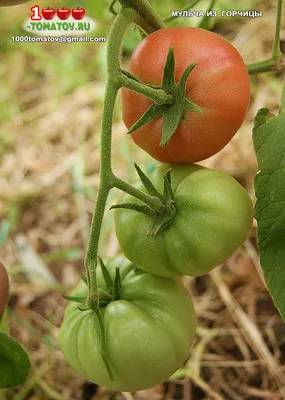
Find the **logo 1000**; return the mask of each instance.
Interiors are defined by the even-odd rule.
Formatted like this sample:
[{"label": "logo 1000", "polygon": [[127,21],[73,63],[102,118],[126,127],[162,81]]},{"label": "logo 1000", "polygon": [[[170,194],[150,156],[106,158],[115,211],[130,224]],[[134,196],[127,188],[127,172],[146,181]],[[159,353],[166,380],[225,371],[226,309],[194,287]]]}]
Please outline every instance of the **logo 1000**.
[{"label": "logo 1000", "polygon": [[76,20],[82,20],[85,15],[86,12],[84,8],[80,7],[74,7],[71,11],[69,8],[65,7],[58,8],[57,10],[53,8],[49,7],[47,7],[43,8],[40,13],[40,8],[37,4],[31,8],[32,14],[30,18],[33,21],[39,21],[43,18],[46,20],[52,20],[57,14],[57,17],[61,20],[65,20],[69,18],[71,16]]}]

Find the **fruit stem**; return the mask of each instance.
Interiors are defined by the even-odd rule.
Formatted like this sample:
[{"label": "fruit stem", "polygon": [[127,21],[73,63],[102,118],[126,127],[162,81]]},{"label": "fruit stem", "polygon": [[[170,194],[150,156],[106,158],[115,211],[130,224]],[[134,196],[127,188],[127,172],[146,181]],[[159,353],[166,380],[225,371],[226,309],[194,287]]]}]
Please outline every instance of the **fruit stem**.
[{"label": "fruit stem", "polygon": [[166,27],[166,25],[160,17],[153,8],[148,0],[119,0],[122,6],[124,7],[133,9],[136,13],[135,22],[146,34],[150,34],[155,31]]},{"label": "fruit stem", "polygon": [[121,73],[120,78],[120,82],[121,86],[123,86],[135,91],[143,95],[152,99],[155,103],[160,105],[165,104],[173,104],[175,100],[173,95],[169,94],[168,94],[163,90],[160,88],[155,88],[148,86],[145,84],[136,80],[132,79],[129,77]]},{"label": "fruit stem", "polygon": [[137,198],[146,204],[153,210],[158,212],[162,214],[167,212],[167,208],[158,197],[154,196],[151,196],[137,189],[133,186],[122,180],[114,176],[114,187],[115,187]]},{"label": "fruit stem", "polygon": [[282,5],[282,0],[277,0],[276,28],[274,40],[272,48],[272,57],[268,60],[260,62],[247,65],[247,67],[249,74],[253,74],[271,71],[276,70],[281,71],[285,69],[285,56],[281,53],[280,46],[280,33],[281,27]]}]

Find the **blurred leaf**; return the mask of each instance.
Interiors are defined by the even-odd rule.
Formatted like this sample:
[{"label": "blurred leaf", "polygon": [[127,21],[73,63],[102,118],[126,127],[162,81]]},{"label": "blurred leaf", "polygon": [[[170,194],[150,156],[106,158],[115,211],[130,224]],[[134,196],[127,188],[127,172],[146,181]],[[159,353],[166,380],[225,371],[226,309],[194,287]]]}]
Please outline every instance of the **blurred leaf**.
[{"label": "blurred leaf", "polygon": [[129,27],[124,38],[123,45],[123,50],[129,53],[132,53],[135,48],[141,41],[142,40],[139,29],[138,28],[134,28],[134,26],[130,26],[132,27]]},{"label": "blurred leaf", "polygon": [[284,139],[285,135],[285,86],[284,84],[282,108],[278,117],[270,113],[268,109],[260,109],[256,117],[253,132],[253,137],[254,147],[258,163],[259,170],[255,179],[255,189],[257,200],[255,208],[255,214],[258,224],[258,245],[260,252],[261,265],[263,269],[265,279],[274,302],[284,321],[285,319],[285,271],[284,267],[285,253],[285,159],[285,143]]},{"label": "blurred leaf", "polygon": [[0,227],[0,246],[3,246],[7,239],[10,231],[10,224],[8,220],[6,219],[5,219],[1,222]]},{"label": "blurred leaf", "polygon": [[41,342],[53,348],[55,348],[58,346],[55,346],[53,339],[51,336],[45,336],[41,338]]},{"label": "blurred leaf", "polygon": [[[209,29],[210,28],[211,16],[206,14],[199,26],[199,28],[205,29]],[[211,10],[215,10],[216,0],[212,0],[207,11],[210,12]]]},{"label": "blurred leaf", "polygon": [[20,344],[15,341],[10,337],[0,332],[0,388],[5,388],[17,386],[25,382],[30,370],[30,362],[27,354]]},{"label": "blurred leaf", "polygon": [[78,248],[70,248],[70,249],[54,251],[44,255],[43,256],[42,258],[47,262],[63,260],[67,260],[74,261],[82,259],[84,255],[84,251],[82,249]]}]

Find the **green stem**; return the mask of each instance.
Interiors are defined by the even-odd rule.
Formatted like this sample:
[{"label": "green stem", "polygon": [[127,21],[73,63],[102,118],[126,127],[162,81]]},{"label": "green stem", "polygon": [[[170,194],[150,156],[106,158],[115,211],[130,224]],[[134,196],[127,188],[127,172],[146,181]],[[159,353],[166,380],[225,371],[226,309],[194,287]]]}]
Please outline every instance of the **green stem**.
[{"label": "green stem", "polygon": [[121,85],[137,92],[152,99],[155,103],[160,105],[165,104],[172,104],[173,102],[173,97],[171,94],[167,94],[164,90],[160,89],[156,89],[146,85],[136,80],[132,79],[128,77],[121,73],[120,78],[120,83]]},{"label": "green stem", "polygon": [[113,180],[114,187],[127,193],[137,198],[146,204],[152,209],[156,211],[158,211],[162,213],[167,212],[167,208],[157,197],[148,195],[148,194],[141,191],[124,181],[114,176],[114,182]]},{"label": "green stem", "polygon": [[102,130],[100,152],[101,156],[100,161],[100,182],[97,199],[92,221],[85,261],[85,265],[88,284],[88,291],[87,306],[95,312],[99,323],[101,343],[101,356],[112,381],[114,378],[108,360],[106,353],[106,339],[103,316],[100,309],[96,275],[96,269],[98,260],[98,248],[101,229],[109,191],[113,186],[112,178],[113,176],[111,165],[111,149],[112,123],[115,103],[119,88],[118,79],[120,68],[120,53],[121,45],[125,31],[134,18],[134,12],[131,10],[122,9],[116,18],[109,35],[107,47],[107,64],[108,78],[106,87],[102,121]]},{"label": "green stem", "polygon": [[272,49],[272,55],[271,59],[262,62],[254,63],[247,65],[247,67],[249,74],[253,74],[266,72],[274,70],[283,70],[285,67],[285,58],[280,49],[280,32],[281,28],[282,6],[282,0],[277,0],[277,5],[276,26],[275,35],[273,44]]},{"label": "green stem", "polygon": [[155,31],[167,27],[163,21],[150,4],[148,0],[119,0],[122,6],[127,8],[131,8],[136,11],[137,15],[136,16],[135,22],[146,34],[150,34]]},{"label": "green stem", "polygon": [[280,45],[280,34],[281,26],[282,6],[282,0],[278,0],[277,8],[276,27],[275,33],[275,37],[272,49],[272,59],[279,59],[282,53],[281,54]]},{"label": "green stem", "polygon": [[279,60],[273,59],[268,60],[261,62],[251,64],[247,65],[247,68],[250,75],[254,74],[272,71],[276,70],[278,71],[283,70],[285,66],[284,57],[283,55]]}]

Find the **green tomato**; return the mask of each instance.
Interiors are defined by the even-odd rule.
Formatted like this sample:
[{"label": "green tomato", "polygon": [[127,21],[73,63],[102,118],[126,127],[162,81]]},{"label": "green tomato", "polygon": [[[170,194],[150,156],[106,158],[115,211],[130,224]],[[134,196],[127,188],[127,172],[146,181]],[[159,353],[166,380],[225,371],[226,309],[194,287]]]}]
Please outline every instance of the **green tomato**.
[{"label": "green tomato", "polygon": [[[181,281],[154,276],[137,268],[122,256],[108,262],[106,266],[113,279],[115,275],[115,268],[120,267],[121,284],[120,300],[112,301],[106,306],[101,308],[105,326],[107,355],[115,380],[111,382],[100,354],[100,337],[97,318],[93,311],[79,311],[78,304],[72,303],[67,307],[64,321],[60,329],[60,346],[68,364],[76,370],[82,377],[112,390],[125,391],[135,391],[150,388],[168,379],[186,360],[194,337],[196,321],[191,298]],[[101,268],[98,267],[97,281],[100,294],[104,297],[104,292],[108,290],[102,274]],[[82,280],[73,293],[73,296],[87,296],[87,286]]]},{"label": "green tomato", "polygon": [[[250,198],[244,188],[232,177],[222,172],[205,168],[194,164],[185,166],[163,164],[154,171],[152,182],[162,193],[163,181],[163,174],[172,167],[171,178],[176,204],[176,213],[174,221],[164,230],[156,236],[147,236],[148,229],[152,222],[152,217],[146,215],[133,210],[119,209],[115,210],[116,235],[123,252],[130,260],[144,270],[153,274],[166,277],[173,277],[181,275],[200,276],[208,272],[231,256],[241,245],[246,239],[252,224],[253,216],[253,206]],[[133,203],[142,204],[140,201],[129,195],[124,195],[119,203]]]}]

